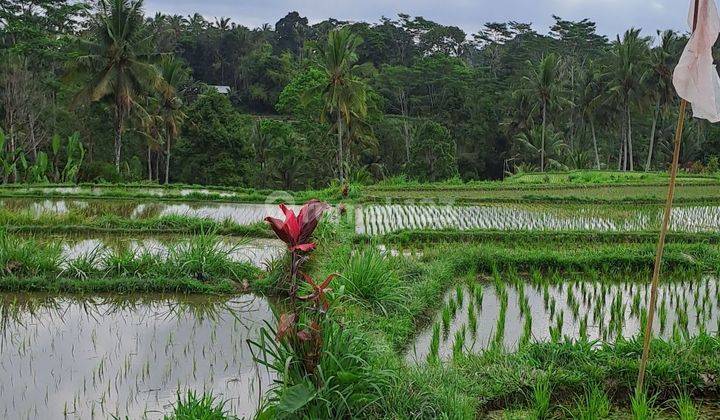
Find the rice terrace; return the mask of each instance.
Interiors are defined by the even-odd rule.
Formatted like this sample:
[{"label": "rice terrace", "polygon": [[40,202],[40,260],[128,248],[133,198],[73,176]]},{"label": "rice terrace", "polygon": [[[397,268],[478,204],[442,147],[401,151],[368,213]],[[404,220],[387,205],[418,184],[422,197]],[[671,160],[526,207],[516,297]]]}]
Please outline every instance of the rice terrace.
[{"label": "rice terrace", "polygon": [[[330,11],[308,2],[278,2],[299,10],[283,16],[276,3],[211,1],[191,4],[193,13],[162,0],[0,0],[0,417],[4,419],[547,419],[720,419],[720,95],[720,80],[713,59],[720,21],[715,0],[657,1],[654,7],[627,2],[563,2],[512,0],[493,8],[453,0],[428,7],[399,0],[398,6],[422,9],[426,17],[402,13],[393,6],[340,2]],[[255,24],[272,16],[276,24]],[[364,12],[383,17],[369,22]],[[233,16],[215,18],[220,9]]]}]

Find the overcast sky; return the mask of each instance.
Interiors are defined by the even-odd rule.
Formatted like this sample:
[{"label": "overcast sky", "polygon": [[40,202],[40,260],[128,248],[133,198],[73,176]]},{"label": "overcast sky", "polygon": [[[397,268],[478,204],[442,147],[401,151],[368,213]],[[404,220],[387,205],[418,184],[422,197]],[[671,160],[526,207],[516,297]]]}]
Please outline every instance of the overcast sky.
[{"label": "overcast sky", "polygon": [[381,16],[394,17],[401,12],[414,16],[421,16],[442,24],[459,26],[469,34],[477,32],[486,21],[513,21],[532,22],[538,32],[546,32],[552,20],[551,14],[555,14],[567,19],[577,20],[588,18],[598,23],[599,32],[612,37],[632,26],[643,28],[647,34],[654,34],[656,29],[666,29],[687,30],[686,19],[689,0],[203,0],[145,0],[146,13],[153,14],[158,11],[168,14],[186,15],[198,12],[210,20],[219,17],[230,17],[234,21],[250,27],[256,27],[266,23],[273,24],[289,11],[296,10],[313,24],[330,17],[345,20],[377,22]]}]

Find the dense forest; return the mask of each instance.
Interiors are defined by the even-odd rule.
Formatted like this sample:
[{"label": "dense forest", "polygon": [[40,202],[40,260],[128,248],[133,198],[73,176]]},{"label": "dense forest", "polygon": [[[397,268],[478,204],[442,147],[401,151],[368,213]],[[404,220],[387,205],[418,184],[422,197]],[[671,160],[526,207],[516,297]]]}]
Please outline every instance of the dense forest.
[{"label": "dense forest", "polygon": [[[95,3],[66,0],[0,0],[0,76],[1,154],[3,182],[149,180],[291,189],[325,186],[334,181],[369,183],[394,176],[418,181],[497,179],[510,172],[597,168],[637,171],[665,169],[670,157],[671,137],[677,117],[677,102],[671,82],[673,68],[686,41],[686,34],[664,31],[647,38],[651,28],[629,29],[614,40],[598,34],[591,20],[569,21],[556,16],[547,33],[537,32],[529,22],[488,22],[473,34],[419,17],[403,14],[371,23],[328,20],[312,25],[300,14],[292,11],[272,25],[249,29],[224,17],[211,21],[200,15],[145,15],[140,0],[101,0]],[[695,119],[686,126],[681,161],[687,171],[716,171],[720,146],[717,128]]]}]

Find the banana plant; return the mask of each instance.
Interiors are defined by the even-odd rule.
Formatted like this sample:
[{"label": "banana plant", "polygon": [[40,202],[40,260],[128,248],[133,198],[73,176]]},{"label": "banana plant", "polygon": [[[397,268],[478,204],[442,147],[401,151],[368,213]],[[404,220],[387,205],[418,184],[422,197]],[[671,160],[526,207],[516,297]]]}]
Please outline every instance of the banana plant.
[{"label": "banana plant", "polygon": [[39,152],[36,159],[35,163],[27,167],[26,172],[26,181],[30,183],[35,183],[48,182],[48,178],[47,175],[49,167],[49,160],[47,154],[44,152]]},{"label": "banana plant", "polygon": [[77,132],[75,132],[68,138],[67,151],[67,158],[65,167],[62,173],[62,181],[75,183],[77,181],[77,177],[83,162],[85,154],[85,150]]},{"label": "banana plant", "polygon": [[23,153],[19,150],[12,152],[6,149],[6,138],[4,132],[0,128],[0,167],[2,170],[2,179],[3,183],[8,183],[10,176],[17,171],[19,161],[24,159]]}]

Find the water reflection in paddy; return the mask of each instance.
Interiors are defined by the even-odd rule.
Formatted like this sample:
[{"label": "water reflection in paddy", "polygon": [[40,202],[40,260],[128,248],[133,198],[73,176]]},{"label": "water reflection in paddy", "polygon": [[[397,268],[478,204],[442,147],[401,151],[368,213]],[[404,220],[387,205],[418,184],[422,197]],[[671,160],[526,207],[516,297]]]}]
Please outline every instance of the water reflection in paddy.
[{"label": "water reflection in paddy", "polygon": [[228,299],[177,296],[93,297],[82,299],[20,294],[0,294],[0,369],[3,379],[0,383],[0,417],[9,419],[66,418],[76,419],[134,418],[161,418],[176,400],[176,392],[188,389],[209,392],[228,402],[226,408],[238,416],[249,416],[255,411],[260,393],[273,381],[270,374],[254,362],[245,340],[257,338],[261,325],[273,318],[268,301],[249,295]]},{"label": "water reflection in paddy", "polygon": [[[628,231],[655,230],[659,228],[662,210],[657,206],[618,206],[600,205],[588,206],[566,205],[508,205],[460,206],[442,205],[368,205],[358,209],[356,217],[356,232],[372,235],[382,234],[403,229],[440,229],[447,228],[464,230],[470,229],[519,230],[583,230],[617,232]],[[685,206],[673,208],[670,228],[675,231],[692,232],[720,232],[720,206]]]},{"label": "water reflection in paddy", "polygon": [[[0,207],[16,213],[26,213],[33,217],[38,217],[48,214],[64,214],[73,213],[88,217],[94,217],[110,215],[136,219],[145,219],[162,216],[175,215],[210,219],[220,222],[228,220],[238,224],[251,224],[262,221],[266,216],[282,217],[282,213],[276,204],[224,203],[152,203],[115,200],[101,200],[93,201],[78,199],[23,199],[0,199]],[[301,206],[288,206],[298,213]]]},{"label": "water reflection in paddy", "polygon": [[[174,188],[152,187],[122,187],[127,191],[134,191],[139,194],[156,196],[160,197],[165,196],[178,196],[185,197],[193,195],[203,196],[204,195],[214,195],[225,198],[240,196],[243,195],[231,191],[202,188]],[[11,191],[23,193],[64,194],[71,195],[77,194],[94,195],[102,195],[113,190],[107,187],[92,187],[68,186],[66,187],[49,187],[27,188],[13,188]]]},{"label": "water reflection in paddy", "polygon": [[[92,259],[99,263],[103,262],[103,257],[124,251],[129,251],[137,255],[148,254],[164,258],[168,256],[169,249],[174,246],[187,246],[187,239],[160,236],[139,239],[120,237],[72,237],[48,238],[49,242],[62,241],[62,256],[64,263],[92,254],[98,258]],[[216,247],[234,261],[239,262],[247,262],[264,269],[274,260],[282,257],[286,248],[281,241],[273,239],[261,239],[257,238],[249,239],[233,237],[218,237]]]},{"label": "water reflection in paddy", "polygon": [[[408,361],[424,362],[432,351],[433,335],[438,331],[439,344],[437,353],[442,360],[451,358],[456,345],[464,352],[478,352],[496,344],[513,351],[522,342],[585,338],[589,340],[614,341],[618,336],[631,337],[639,333],[649,291],[649,284],[636,282],[617,283],[586,281],[578,280],[554,284],[517,282],[513,284],[480,282],[473,287],[463,286],[448,292],[444,298],[444,305],[437,314],[432,324],[419,333],[414,344],[407,354]],[[664,338],[679,339],[697,335],[701,331],[714,334],[720,330],[720,279],[710,276],[699,279],[661,284],[658,300],[657,315],[654,325],[655,333]]]}]

